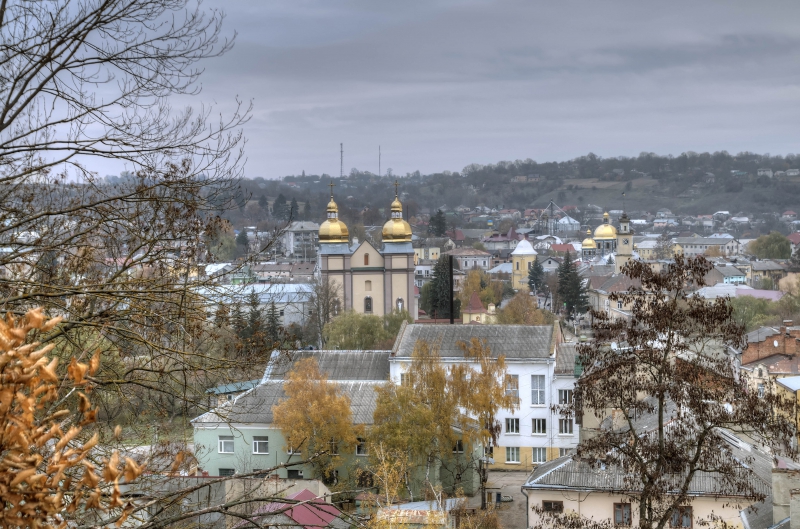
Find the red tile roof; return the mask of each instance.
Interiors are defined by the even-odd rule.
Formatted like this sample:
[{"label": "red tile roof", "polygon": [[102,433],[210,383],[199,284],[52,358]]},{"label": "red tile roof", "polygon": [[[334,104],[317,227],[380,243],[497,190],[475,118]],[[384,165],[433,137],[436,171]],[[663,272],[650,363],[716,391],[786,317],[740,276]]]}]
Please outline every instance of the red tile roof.
[{"label": "red tile roof", "polygon": [[794,232],[787,236],[788,239],[795,245],[800,244],[800,232]]},{"label": "red tile roof", "polygon": [[471,314],[478,313],[486,313],[487,311],[484,307],[477,292],[473,292],[470,298],[467,308],[462,310],[463,313]]},{"label": "red tile roof", "polygon": [[[295,501],[290,503],[280,502],[271,502],[255,510],[253,515],[262,515],[281,514],[286,516],[305,529],[315,529],[328,526],[332,520],[341,516],[341,511],[332,505],[317,499],[316,495],[307,489],[289,495],[285,498]],[[244,520],[241,524],[248,524]],[[296,504],[294,502],[305,502]]]}]

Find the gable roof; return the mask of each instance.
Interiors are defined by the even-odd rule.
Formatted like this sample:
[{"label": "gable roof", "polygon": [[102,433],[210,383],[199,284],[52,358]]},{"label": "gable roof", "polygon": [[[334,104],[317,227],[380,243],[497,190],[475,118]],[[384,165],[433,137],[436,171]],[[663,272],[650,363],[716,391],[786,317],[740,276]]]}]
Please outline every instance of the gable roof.
[{"label": "gable roof", "polygon": [[[284,380],[266,380],[253,389],[226,403],[192,420],[191,424],[262,424],[266,425],[275,423],[271,408],[286,398],[283,386]],[[359,381],[341,382],[333,381],[329,383],[337,384],[342,394],[349,397],[354,424],[372,425],[377,398],[376,388],[388,382],[381,381]]]},{"label": "gable roof", "polygon": [[[307,489],[285,496],[291,502],[271,502],[260,506],[252,512],[252,520],[260,522],[264,526],[294,525],[308,529],[318,529],[328,527],[345,529],[350,525],[341,519],[342,513],[335,506],[317,498],[315,494]],[[241,527],[251,524],[248,520],[243,520],[234,526]]]},{"label": "gable roof", "polygon": [[556,348],[556,352],[555,375],[574,375],[575,369],[575,362],[578,355],[577,349],[578,343],[576,342],[559,343]]},{"label": "gable roof", "polygon": [[431,344],[435,343],[439,345],[441,358],[463,358],[464,354],[458,343],[467,342],[473,337],[485,341],[490,348],[493,356],[505,355],[507,360],[520,359],[543,359],[552,357],[554,346],[554,325],[531,326],[523,325],[474,325],[410,324],[402,327],[392,351],[393,357],[410,357],[418,340],[424,340]]},{"label": "gable roof", "polygon": [[465,310],[464,308],[462,311],[464,313],[472,314],[477,313],[486,313],[487,309],[483,305],[477,292],[472,292],[468,305]]},{"label": "gable roof", "polygon": [[389,359],[390,351],[368,350],[301,350],[299,351],[274,353],[265,372],[265,379],[274,380],[283,380],[293,364],[302,359],[312,358],[316,360],[322,373],[326,373],[328,380],[345,381],[383,381],[389,379]]}]

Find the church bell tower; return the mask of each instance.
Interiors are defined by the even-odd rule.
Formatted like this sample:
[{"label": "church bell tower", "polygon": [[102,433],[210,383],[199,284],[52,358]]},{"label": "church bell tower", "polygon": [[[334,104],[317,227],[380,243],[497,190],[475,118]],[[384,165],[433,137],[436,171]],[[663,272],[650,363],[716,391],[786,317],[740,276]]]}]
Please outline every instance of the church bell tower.
[{"label": "church bell tower", "polygon": [[617,236],[617,253],[615,261],[615,273],[619,274],[626,263],[631,260],[633,251],[633,233],[630,228],[630,219],[624,211],[619,220],[620,226]]}]

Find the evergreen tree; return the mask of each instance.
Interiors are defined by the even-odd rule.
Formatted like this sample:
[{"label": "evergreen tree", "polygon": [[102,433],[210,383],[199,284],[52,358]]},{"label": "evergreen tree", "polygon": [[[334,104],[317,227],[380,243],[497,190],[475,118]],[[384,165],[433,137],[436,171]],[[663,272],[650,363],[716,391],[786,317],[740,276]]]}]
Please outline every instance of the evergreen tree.
[{"label": "evergreen tree", "polygon": [[528,284],[530,292],[536,292],[543,289],[544,281],[544,270],[542,264],[538,260],[538,256],[536,256],[534,261],[529,269],[528,278]]},{"label": "evergreen tree", "polygon": [[279,194],[273,203],[273,208],[272,213],[275,218],[282,220],[286,220],[287,215],[288,211],[286,198],[283,194]]},{"label": "evergreen tree", "polygon": [[307,200],[304,205],[302,216],[304,220],[307,220],[311,218],[311,204],[310,200]]},{"label": "evergreen tree", "polygon": [[588,306],[588,295],[582,279],[573,265],[570,254],[568,252],[558,270],[558,289],[559,299],[568,316],[572,316],[586,311]]},{"label": "evergreen tree", "polygon": [[258,201],[259,207],[263,209],[266,209],[268,205],[268,201],[265,195],[263,194],[262,194]]},{"label": "evergreen tree", "polygon": [[242,229],[237,235],[236,240],[236,244],[242,247],[246,252],[249,247],[249,240],[247,234],[246,229]]},{"label": "evergreen tree", "polygon": [[279,312],[274,302],[272,300],[266,314],[265,329],[265,337],[269,347],[273,347],[280,342],[281,329]]},{"label": "evergreen tree", "polygon": [[430,292],[431,298],[430,304],[436,318],[450,318],[450,298],[452,294],[450,287],[450,279],[449,256],[441,256],[434,267],[432,283],[433,285]]},{"label": "evergreen tree", "polygon": [[297,220],[297,219],[299,215],[299,206],[297,200],[293,197],[292,199],[288,218],[285,220]]},{"label": "evergreen tree", "polygon": [[263,319],[262,312],[260,308],[260,299],[255,290],[251,290],[248,296],[247,305],[248,305],[247,326],[247,334],[249,338],[255,338],[263,332]]},{"label": "evergreen tree", "polygon": [[430,233],[435,236],[440,237],[445,235],[447,229],[446,224],[446,217],[443,211],[440,209],[430,218],[429,229]]},{"label": "evergreen tree", "polygon": [[247,324],[240,304],[237,300],[233,305],[231,312],[231,323],[234,331],[239,338],[246,338]]}]

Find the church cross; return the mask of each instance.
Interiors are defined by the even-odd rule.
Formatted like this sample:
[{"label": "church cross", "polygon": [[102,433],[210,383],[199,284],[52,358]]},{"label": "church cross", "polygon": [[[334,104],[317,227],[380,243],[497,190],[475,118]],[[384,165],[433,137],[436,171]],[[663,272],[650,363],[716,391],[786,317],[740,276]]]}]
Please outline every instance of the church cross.
[{"label": "church cross", "polygon": [[333,199],[333,187],[335,187],[335,185],[332,180],[331,180],[329,185],[331,189],[330,190],[331,199]]},{"label": "church cross", "polygon": [[398,188],[399,184],[397,180],[396,180],[394,184],[396,193],[396,198],[398,195]]}]

